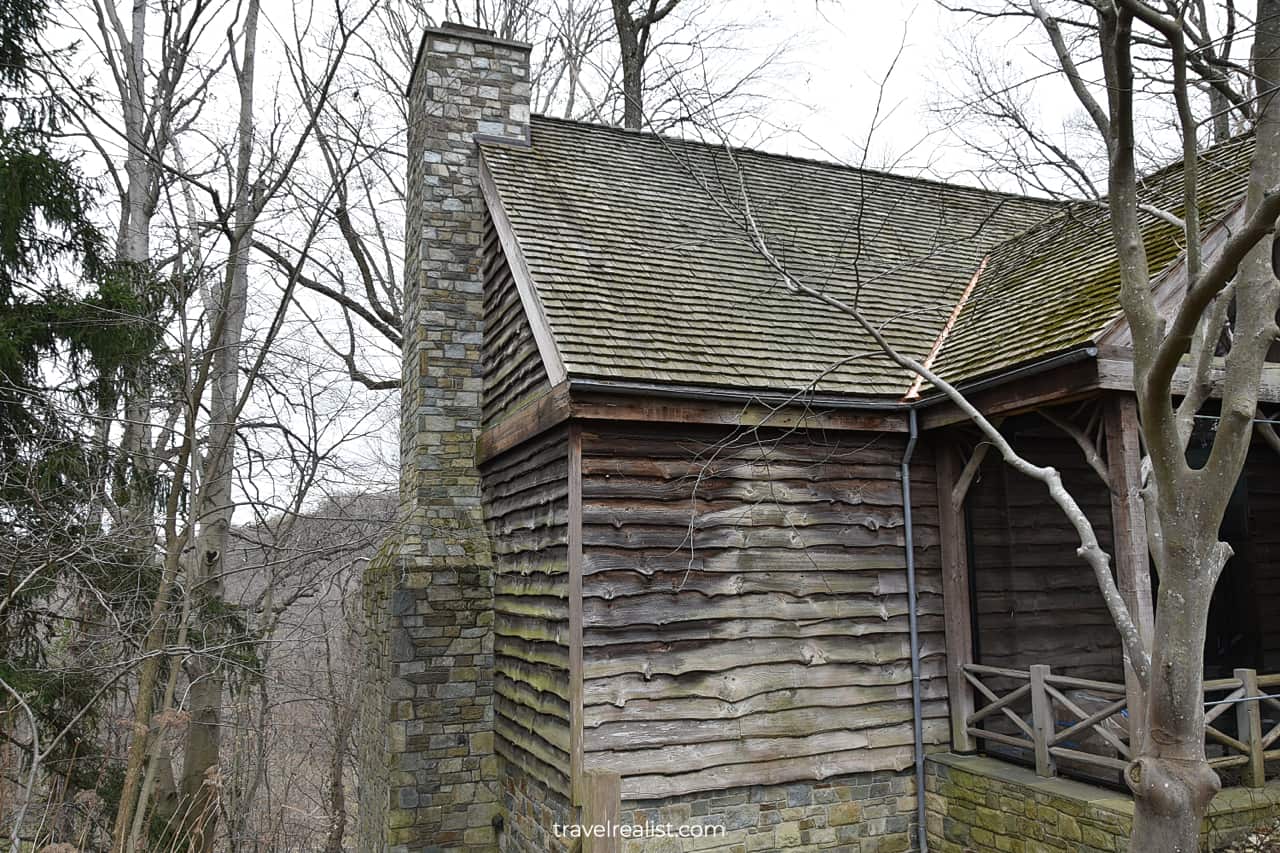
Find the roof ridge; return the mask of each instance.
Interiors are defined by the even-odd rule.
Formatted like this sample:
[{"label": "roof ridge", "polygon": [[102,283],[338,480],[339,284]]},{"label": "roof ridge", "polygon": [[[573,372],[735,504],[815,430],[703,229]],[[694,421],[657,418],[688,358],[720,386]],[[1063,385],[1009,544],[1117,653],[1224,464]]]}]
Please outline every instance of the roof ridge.
[{"label": "roof ridge", "polygon": [[[1067,205],[1059,212],[991,247],[992,266],[964,310],[964,318],[948,341],[941,367],[972,378],[1007,366],[1021,357],[1039,357],[1053,351],[1049,342],[1060,348],[1096,339],[1120,317],[1118,259],[1109,234],[1110,212],[1107,197]],[[1251,134],[1246,132],[1197,152],[1196,161],[1202,172],[1197,201],[1204,223],[1210,224],[1209,234],[1225,220],[1247,191]],[[1186,258],[1181,224],[1146,208],[1140,212],[1143,241],[1153,282]],[[1182,159],[1141,176],[1139,203],[1165,206],[1174,216],[1181,214],[1181,174],[1184,163]],[[1021,331],[1011,335],[999,325],[1001,317],[1026,315],[1030,311],[1037,319],[1022,324]],[[997,329],[1002,329],[998,343],[992,343]]]},{"label": "roof ridge", "polygon": [[[1059,210],[992,246],[990,253],[994,254],[1010,244],[1028,237],[1041,229],[1047,228],[1067,217],[1072,217],[1082,210],[1095,211],[1106,221],[1110,216],[1107,200],[1109,196],[1102,196],[1096,199],[1071,199],[1059,201]],[[1137,178],[1138,193],[1153,192],[1157,184],[1169,175],[1182,169],[1185,158],[1179,159]],[[1213,154],[1231,150],[1237,145],[1250,139],[1255,131],[1248,129],[1197,152],[1197,160],[1204,161]],[[1141,210],[1138,215],[1154,215]]]},{"label": "roof ridge", "polygon": [[[936,178],[904,174],[887,170],[847,164],[832,160],[773,152],[747,146],[729,145],[730,149],[735,153],[816,166],[844,172],[863,173],[879,177],[924,184],[983,195],[1033,203],[1050,208],[1070,203],[1059,200],[957,183]],[[640,129],[626,128],[594,122],[535,113],[532,119],[573,127],[605,132],[621,137],[646,138],[699,147],[712,151],[721,151],[725,146],[686,137]]]},{"label": "roof ridge", "polygon": [[[1201,160],[1216,152],[1230,149],[1239,144],[1252,139],[1254,135],[1254,128],[1248,128],[1224,140],[1215,143],[1202,150],[1197,152],[1197,159]],[[1181,170],[1186,158],[1181,156],[1178,159],[1138,178],[1139,184],[1162,178],[1166,173],[1177,170]]]}]

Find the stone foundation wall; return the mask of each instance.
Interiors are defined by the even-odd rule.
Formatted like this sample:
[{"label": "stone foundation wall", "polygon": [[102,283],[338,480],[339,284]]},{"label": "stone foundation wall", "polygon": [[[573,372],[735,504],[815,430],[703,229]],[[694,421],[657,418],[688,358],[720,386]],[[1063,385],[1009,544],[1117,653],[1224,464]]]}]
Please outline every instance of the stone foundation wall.
[{"label": "stone foundation wall", "polygon": [[985,757],[933,756],[926,763],[927,830],[931,849],[943,852],[1059,850],[1082,851],[1126,851],[1131,818],[1116,808],[1124,795],[1063,779],[1040,779],[1030,770]]},{"label": "stone foundation wall", "polygon": [[499,837],[501,853],[556,853],[569,850],[567,841],[555,837],[554,828],[574,822],[580,809],[573,808],[565,798],[529,776],[516,766],[499,757],[500,799],[502,810],[502,830]]},{"label": "stone foundation wall", "polygon": [[[943,754],[929,758],[926,765],[927,832],[931,851],[943,853],[1069,851],[1076,853],[1126,853],[1133,814],[1133,800],[1125,793],[1060,778],[1042,779],[1029,769],[986,757]],[[1280,814],[1280,779],[1261,789],[1227,788],[1211,804],[1202,834],[1202,848],[1210,851],[1240,838],[1253,827],[1274,821]]]},{"label": "stone foundation wall", "polygon": [[624,802],[619,822],[640,825],[723,825],[725,834],[693,838],[631,839],[623,842],[623,853],[682,853],[686,851],[802,851],[835,850],[863,853],[893,853],[914,849],[916,806],[914,774],[888,771],[852,775],[819,782],[737,788],[658,800]]},{"label": "stone foundation wall", "polygon": [[364,618],[362,644],[363,670],[360,674],[358,700],[359,708],[353,735],[359,763],[356,832],[357,849],[364,851],[382,851],[388,840],[388,812],[390,776],[389,727],[392,717],[392,701],[388,695],[391,667],[389,648],[389,609],[397,544],[392,540],[384,544],[365,569],[362,586]]}]

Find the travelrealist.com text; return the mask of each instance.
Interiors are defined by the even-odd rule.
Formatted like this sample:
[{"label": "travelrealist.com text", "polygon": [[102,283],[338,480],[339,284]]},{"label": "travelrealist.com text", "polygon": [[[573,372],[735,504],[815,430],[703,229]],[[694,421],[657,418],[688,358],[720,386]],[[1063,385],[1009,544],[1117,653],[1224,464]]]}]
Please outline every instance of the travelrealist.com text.
[{"label": "travelrealist.com text", "polygon": [[688,838],[723,837],[726,833],[726,827],[718,824],[639,824],[607,822],[603,824],[553,824],[553,833],[556,838],[578,839],[585,838]]}]

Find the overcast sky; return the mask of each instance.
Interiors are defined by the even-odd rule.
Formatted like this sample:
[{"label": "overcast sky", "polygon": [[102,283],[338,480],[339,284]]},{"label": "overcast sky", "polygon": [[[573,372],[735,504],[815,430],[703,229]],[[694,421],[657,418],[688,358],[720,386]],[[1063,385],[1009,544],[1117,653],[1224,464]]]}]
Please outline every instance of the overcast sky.
[{"label": "overcast sky", "polygon": [[[1043,38],[1036,29],[1014,22],[992,24],[947,11],[934,0],[887,2],[867,0],[735,0],[724,7],[737,21],[758,20],[756,52],[787,41],[793,46],[765,105],[766,124],[788,128],[787,132],[762,132],[755,145],[779,152],[859,163],[874,113],[881,82],[892,66],[866,165],[973,183],[977,159],[930,109],[956,79],[955,58],[960,47],[975,40],[992,58],[1024,68],[1036,68]],[[1082,112],[1068,88],[1053,82],[1038,85],[1035,110],[1051,126],[1060,126]]]},{"label": "overcast sky", "polygon": [[844,158],[858,150],[865,139],[879,92],[879,83],[902,50],[886,91],[882,110],[891,114],[880,141],[894,150],[893,157],[914,146],[932,148],[923,132],[928,126],[927,106],[946,61],[947,46],[943,35],[946,12],[932,2],[900,3],[857,0],[818,3],[802,0],[779,4],[750,0],[741,7],[758,6],[769,21],[766,32],[774,33],[778,41],[789,40],[794,44],[776,110],[783,121],[802,130],[811,142],[793,133],[773,144],[802,152],[818,145]]}]

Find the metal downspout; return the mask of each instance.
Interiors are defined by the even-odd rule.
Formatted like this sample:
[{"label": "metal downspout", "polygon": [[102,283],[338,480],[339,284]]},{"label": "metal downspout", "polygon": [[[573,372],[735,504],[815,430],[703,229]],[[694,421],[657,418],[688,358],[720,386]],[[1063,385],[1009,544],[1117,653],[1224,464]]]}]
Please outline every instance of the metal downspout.
[{"label": "metal downspout", "polygon": [[914,407],[908,411],[909,438],[901,463],[901,479],[903,502],[907,580],[914,737],[918,848],[921,853],[928,853],[926,822],[925,775],[925,758],[923,736],[919,640],[917,617],[917,594],[914,553],[910,474],[909,467],[916,445],[918,436],[917,413]]}]

